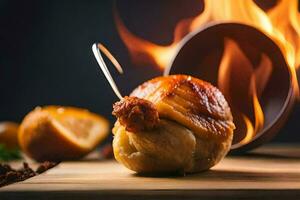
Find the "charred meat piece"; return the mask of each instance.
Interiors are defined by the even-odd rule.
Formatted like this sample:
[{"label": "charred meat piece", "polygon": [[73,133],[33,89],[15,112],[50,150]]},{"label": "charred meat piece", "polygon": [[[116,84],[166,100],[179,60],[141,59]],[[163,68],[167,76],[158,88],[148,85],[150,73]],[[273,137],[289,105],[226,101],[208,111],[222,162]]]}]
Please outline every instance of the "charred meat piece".
[{"label": "charred meat piece", "polygon": [[159,120],[159,115],[157,109],[156,109],[154,104],[147,100],[135,97],[125,97],[121,101],[117,102],[113,105],[113,112],[112,114],[116,116],[119,120],[120,123],[125,127],[127,131],[135,132],[140,131],[150,130],[158,126]]}]

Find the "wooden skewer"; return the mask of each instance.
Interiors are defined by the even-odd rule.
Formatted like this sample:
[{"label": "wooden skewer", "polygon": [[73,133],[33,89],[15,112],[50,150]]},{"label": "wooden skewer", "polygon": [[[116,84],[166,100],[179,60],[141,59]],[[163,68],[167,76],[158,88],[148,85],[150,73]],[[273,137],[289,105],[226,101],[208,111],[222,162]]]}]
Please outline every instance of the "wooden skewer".
[{"label": "wooden skewer", "polygon": [[117,69],[119,73],[123,73],[122,67],[121,66],[108,50],[101,44],[94,43],[92,47],[92,50],[96,59],[98,63],[100,68],[105,76],[111,87],[116,95],[120,100],[123,99],[123,98],[117,86],[108,69],[101,54],[100,50],[107,56],[116,68]]}]

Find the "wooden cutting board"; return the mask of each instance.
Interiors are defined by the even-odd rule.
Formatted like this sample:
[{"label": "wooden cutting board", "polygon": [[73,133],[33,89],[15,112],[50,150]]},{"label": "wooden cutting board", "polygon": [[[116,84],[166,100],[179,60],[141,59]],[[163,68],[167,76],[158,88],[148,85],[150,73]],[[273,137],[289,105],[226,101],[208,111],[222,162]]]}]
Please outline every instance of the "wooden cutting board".
[{"label": "wooden cutting board", "polygon": [[141,177],[114,161],[91,161],[65,162],[41,175],[32,178],[25,181],[7,186],[0,189],[0,199],[48,199],[52,198],[59,199],[121,199],[189,199],[198,199],[202,198],[207,199],[266,199],[300,199],[300,145],[269,145],[258,149],[249,154],[241,156],[229,156],[216,166],[207,172],[181,177]]}]

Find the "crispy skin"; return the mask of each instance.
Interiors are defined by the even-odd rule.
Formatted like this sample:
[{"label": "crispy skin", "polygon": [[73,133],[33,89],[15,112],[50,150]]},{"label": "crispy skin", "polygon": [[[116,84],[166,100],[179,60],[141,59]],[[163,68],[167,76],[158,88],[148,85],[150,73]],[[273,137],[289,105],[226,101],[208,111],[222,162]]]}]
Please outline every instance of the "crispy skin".
[{"label": "crispy skin", "polygon": [[119,120],[121,124],[125,127],[127,131],[135,132],[149,130],[156,128],[159,122],[159,115],[157,110],[154,105],[154,104],[147,100],[138,98],[136,97],[126,97],[120,101],[115,103],[113,106],[113,110],[112,114],[116,116]]},{"label": "crispy skin", "polygon": [[220,91],[209,83],[193,77],[185,75],[170,75],[172,76],[158,77],[144,83],[135,89],[130,95],[145,99],[152,102],[158,111],[161,118],[173,120],[187,127],[195,132],[200,137],[207,138],[214,137],[221,140],[226,139],[232,132],[235,127],[232,121],[232,115],[228,104]]},{"label": "crispy skin", "polygon": [[[234,125],[230,109],[223,95],[217,88],[206,82],[190,76],[182,75],[171,75],[173,76],[158,77],[144,83],[132,92],[131,96],[114,105],[114,113],[118,119],[113,129],[114,138],[113,143],[114,154],[116,159],[130,169],[139,173],[153,173],[178,172],[176,171],[191,173],[198,172],[209,169],[220,161],[229,152],[233,136]],[[159,116],[160,120],[156,120]]]}]

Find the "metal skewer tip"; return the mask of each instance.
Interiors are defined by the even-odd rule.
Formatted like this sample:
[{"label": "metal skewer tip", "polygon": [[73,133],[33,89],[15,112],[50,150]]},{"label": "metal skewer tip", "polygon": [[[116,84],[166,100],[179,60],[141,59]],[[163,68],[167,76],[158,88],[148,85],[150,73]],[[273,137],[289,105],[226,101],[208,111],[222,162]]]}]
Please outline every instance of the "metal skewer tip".
[{"label": "metal skewer tip", "polygon": [[108,50],[101,44],[94,43],[92,46],[92,50],[95,57],[100,68],[105,76],[111,87],[116,95],[120,100],[123,98],[117,86],[108,69],[100,51],[100,50],[106,55],[116,68],[117,69],[119,73],[123,73],[122,67],[121,66]]}]

